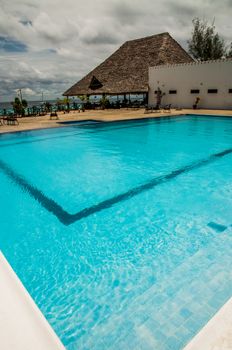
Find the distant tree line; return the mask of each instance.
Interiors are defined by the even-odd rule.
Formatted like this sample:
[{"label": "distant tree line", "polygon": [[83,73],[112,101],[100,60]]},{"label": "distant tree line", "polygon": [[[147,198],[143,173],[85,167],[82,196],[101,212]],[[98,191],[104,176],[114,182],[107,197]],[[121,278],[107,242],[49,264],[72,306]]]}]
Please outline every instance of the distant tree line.
[{"label": "distant tree line", "polygon": [[188,40],[188,47],[190,55],[195,59],[201,61],[213,60],[214,59],[228,58],[232,57],[232,42],[228,48],[223,38],[217,33],[215,28],[214,21],[210,24],[205,20],[201,20],[197,17],[193,19],[193,25],[192,36],[190,40]]}]

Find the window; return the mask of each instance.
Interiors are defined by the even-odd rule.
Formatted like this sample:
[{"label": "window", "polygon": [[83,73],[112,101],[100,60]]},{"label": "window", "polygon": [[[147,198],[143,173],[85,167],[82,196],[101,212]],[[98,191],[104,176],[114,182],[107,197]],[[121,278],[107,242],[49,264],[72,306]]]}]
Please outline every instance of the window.
[{"label": "window", "polygon": [[177,90],[169,90],[169,94],[176,94],[177,92]]},{"label": "window", "polygon": [[93,75],[89,86],[90,89],[95,90],[100,88],[103,87],[102,83],[94,76]]},{"label": "window", "polygon": [[191,89],[191,94],[199,94],[200,92],[200,90],[198,89]]},{"label": "window", "polygon": [[232,93],[232,89],[229,89],[228,92],[231,93]]},{"label": "window", "polygon": [[154,93],[157,94],[157,90],[155,90]]},{"label": "window", "polygon": [[208,93],[210,93],[214,94],[218,93],[218,89],[208,89]]}]

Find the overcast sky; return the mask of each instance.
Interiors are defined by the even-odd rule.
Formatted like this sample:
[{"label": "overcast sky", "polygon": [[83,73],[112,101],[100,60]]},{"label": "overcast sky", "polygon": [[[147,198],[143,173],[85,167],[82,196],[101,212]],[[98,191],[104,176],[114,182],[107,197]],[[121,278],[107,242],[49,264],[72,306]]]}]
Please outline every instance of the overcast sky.
[{"label": "overcast sky", "polygon": [[42,90],[46,99],[60,96],[64,91],[77,81],[119,47],[124,41],[168,31],[176,40],[186,48],[186,41],[190,37],[192,28],[191,19],[196,16],[207,19],[211,21],[215,18],[216,29],[229,43],[232,38],[232,0],[84,0],[0,0],[0,102],[10,100],[14,97],[18,88],[23,88],[24,97],[31,100],[40,98]]}]

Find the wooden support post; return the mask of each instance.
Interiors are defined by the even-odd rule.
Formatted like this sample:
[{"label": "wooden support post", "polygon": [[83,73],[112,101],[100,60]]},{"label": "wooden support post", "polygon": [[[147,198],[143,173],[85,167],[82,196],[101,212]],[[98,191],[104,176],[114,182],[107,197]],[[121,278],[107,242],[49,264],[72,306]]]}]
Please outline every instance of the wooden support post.
[{"label": "wooden support post", "polygon": [[145,104],[148,104],[148,92],[145,93],[145,99],[144,97]]}]

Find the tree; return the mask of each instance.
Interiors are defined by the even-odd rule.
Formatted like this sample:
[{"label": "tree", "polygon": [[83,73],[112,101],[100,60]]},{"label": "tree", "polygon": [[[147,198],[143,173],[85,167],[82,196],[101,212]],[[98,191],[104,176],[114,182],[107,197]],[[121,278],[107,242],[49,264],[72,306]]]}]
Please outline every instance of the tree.
[{"label": "tree", "polygon": [[77,96],[82,102],[87,103],[89,102],[89,95],[79,95]]},{"label": "tree", "polygon": [[47,112],[47,113],[52,111],[52,106],[50,102],[46,101],[44,104],[45,111]]},{"label": "tree", "polygon": [[198,18],[194,18],[192,22],[193,22],[193,26],[192,37],[188,42],[189,52],[195,59],[202,61],[210,60],[214,59],[218,59],[226,57],[226,50],[227,52],[226,46],[224,40],[220,37],[218,33],[215,33],[214,21],[210,26],[207,21],[203,20],[202,21]]},{"label": "tree", "polygon": [[66,105],[68,112],[70,109],[70,99],[68,97],[64,97],[62,102],[63,102],[64,105]]},{"label": "tree", "polygon": [[59,111],[62,110],[62,103],[63,103],[61,99],[59,98],[57,98],[56,101],[57,110]]},{"label": "tree", "polygon": [[21,117],[25,116],[25,107],[26,109],[28,104],[27,102],[24,98],[22,101],[17,97],[14,98],[16,99],[12,102],[11,103],[13,107],[14,111],[15,114],[17,115],[21,115]]},{"label": "tree", "polygon": [[100,105],[102,109],[108,108],[110,104],[109,99],[105,96],[107,95],[103,94],[100,100]]},{"label": "tree", "polygon": [[90,96],[88,95],[79,95],[77,96],[82,102],[82,107],[81,107],[84,112],[85,108],[87,109],[91,107]]},{"label": "tree", "polygon": [[21,102],[22,106],[23,110],[24,108],[24,113],[25,111],[25,110],[28,106],[28,102],[24,99],[23,98]]},{"label": "tree", "polygon": [[228,50],[227,56],[225,57],[229,58],[232,58],[232,44],[231,42],[230,48]]}]

